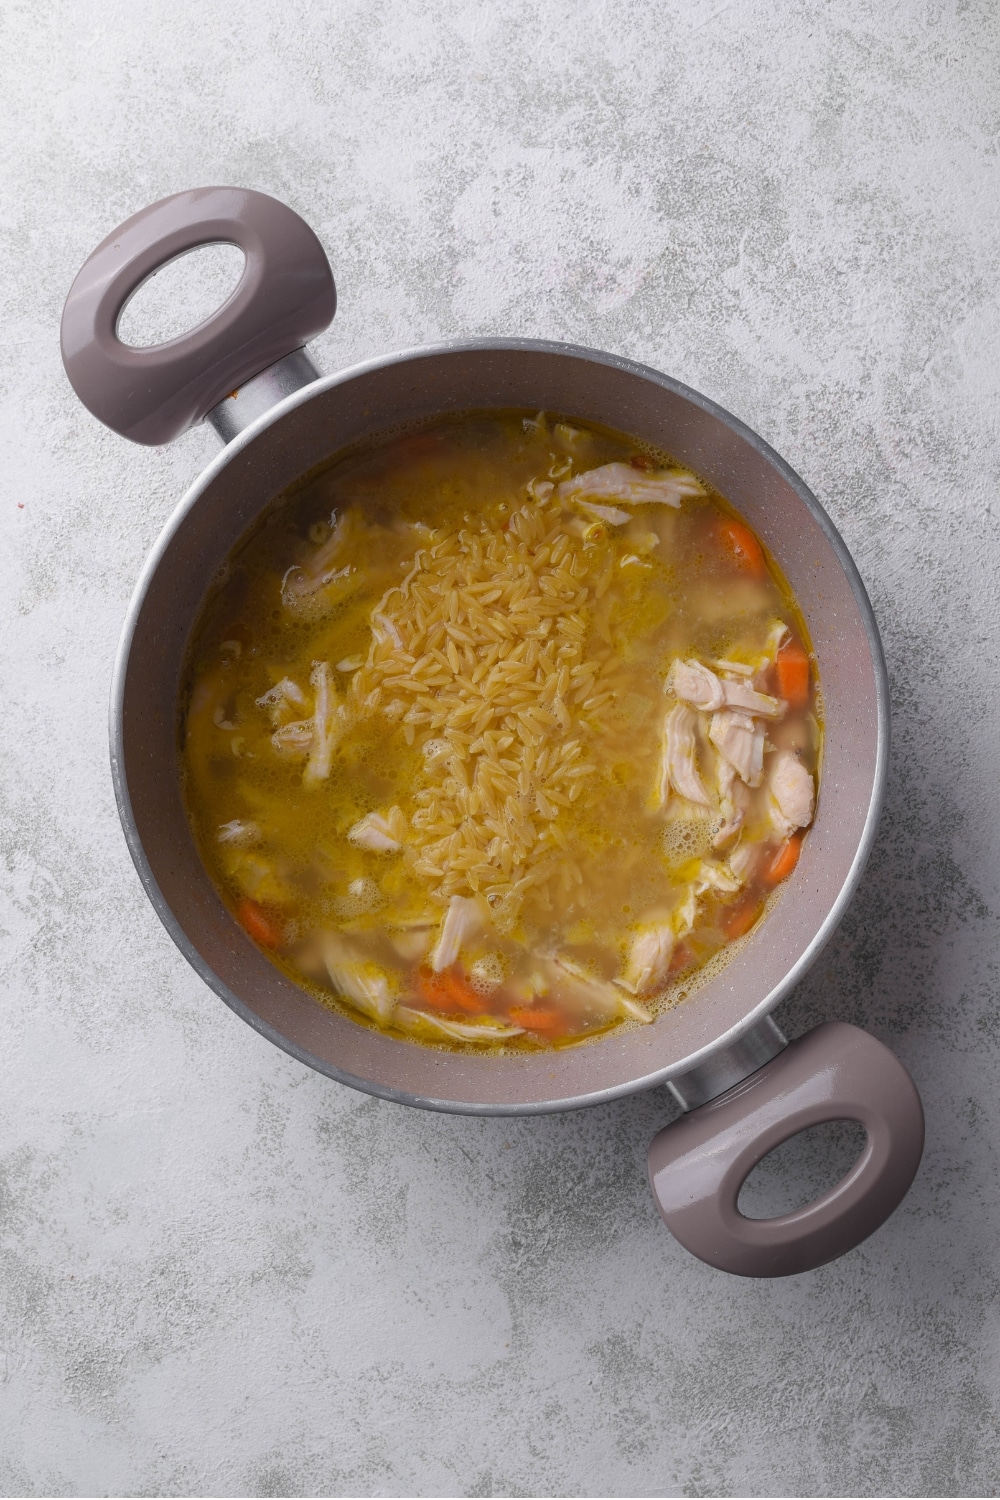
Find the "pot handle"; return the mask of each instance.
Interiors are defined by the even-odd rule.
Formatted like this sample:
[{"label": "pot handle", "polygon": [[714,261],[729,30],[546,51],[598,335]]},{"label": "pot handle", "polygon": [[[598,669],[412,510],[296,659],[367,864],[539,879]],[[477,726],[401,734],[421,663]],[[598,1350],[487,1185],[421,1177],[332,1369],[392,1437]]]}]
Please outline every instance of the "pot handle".
[{"label": "pot handle", "polygon": [[[149,445],[164,443],[199,421],[229,393],[327,328],[337,308],[334,280],[323,246],[304,220],[287,206],[262,192],[230,187],[208,187],[177,193],[139,211],[111,233],[89,256],[71,287],[62,315],[61,340],[64,367],[77,396],[98,419],[130,440]],[[204,322],[181,336],[150,348],[127,347],[116,335],[123,307],[145,280],[173,259],[203,245],[220,242],[235,243],[245,254],[244,274],[230,298]]]},{"label": "pot handle", "polygon": [[[829,1022],[812,1029],[741,1083],[661,1130],[651,1142],[648,1159],[650,1184],[662,1218],[674,1236],[699,1259],[731,1273],[751,1277],[778,1277],[813,1269],[857,1246],[887,1219],[903,1199],[915,1175],[923,1151],[924,1123],[921,1101],[909,1073],[889,1049],[865,1031],[845,1023]],[[859,1121],[866,1129],[868,1141],[855,1165],[831,1190],[798,1211],[770,1219],[749,1219],[738,1211],[738,1195],[751,1170],[774,1148],[810,1126],[842,1119]]]}]

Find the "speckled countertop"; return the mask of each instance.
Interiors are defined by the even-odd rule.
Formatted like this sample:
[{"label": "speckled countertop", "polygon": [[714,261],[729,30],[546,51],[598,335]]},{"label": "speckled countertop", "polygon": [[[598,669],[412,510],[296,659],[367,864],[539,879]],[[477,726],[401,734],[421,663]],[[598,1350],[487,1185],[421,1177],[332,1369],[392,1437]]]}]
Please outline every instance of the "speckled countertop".
[{"label": "speckled countertop", "polygon": [[[988,1495],[1000,1484],[1000,1381],[997,679],[1000,14],[989,0],[551,0],[332,0],[11,4],[0,13],[0,681],[3,697],[0,791],[0,1488],[3,1494],[430,1495]],[[63,296],[85,253],[128,213],[165,193],[217,181],[272,191],[309,217],[330,251],[342,308],[317,351],[327,369],[408,344],[473,333],[543,335],[624,351],[703,390],[756,427],[805,476],[837,521],[871,590],[893,677],[895,739],[887,810],[870,868],[840,934],[780,1016],[792,1034],[825,1017],[859,1020],[897,1049],[919,1081],[929,1120],[926,1160],[906,1205],[866,1246],[821,1271],[775,1283],[730,1280],[688,1257],[661,1228],[643,1178],[647,1139],[673,1112],[662,1092],[576,1115],[509,1122],[433,1117],[357,1095],[311,1073],[255,1036],[188,970],[147,904],[126,853],[111,795],[105,725],[110,664],[131,584],[176,498],[217,447],[205,428],[163,451],[135,449],[97,425],[75,401],[61,372],[56,335]],[[783,1181],[802,1196],[823,1169],[823,1152],[787,1147]],[[193,275],[175,291],[182,315],[215,285]]]}]

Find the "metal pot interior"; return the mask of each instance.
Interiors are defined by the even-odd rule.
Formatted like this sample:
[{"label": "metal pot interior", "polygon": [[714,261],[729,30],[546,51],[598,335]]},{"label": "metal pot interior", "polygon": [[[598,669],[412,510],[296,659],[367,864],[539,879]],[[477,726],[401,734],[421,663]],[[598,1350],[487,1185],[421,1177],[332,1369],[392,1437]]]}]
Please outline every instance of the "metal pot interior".
[{"label": "metal pot interior", "polygon": [[[767,1012],[805,971],[837,923],[860,875],[881,803],[887,736],[887,690],[878,636],[863,587],[836,531],[804,485],[753,433],[704,398],[656,373],[618,359],[558,345],[500,342],[413,351],[350,369],[293,396],[225,449],[183,500],[146,565],[125,625],[112,702],[112,754],[117,794],[133,858],[160,917],[188,959],[227,1004],[272,1042],[334,1079],[403,1102],[459,1112],[528,1113],[598,1102],[663,1081]],[[801,604],[817,654],[827,718],[819,813],[797,868],[768,919],[722,971],[652,1025],[610,1035],[567,1050],[497,1058],[440,1052],[371,1031],[318,1004],[269,963],[225,911],[196,853],[179,793],[176,700],[186,643],[204,596],[231,547],[263,508],[288,485],[341,448],[395,426],[456,410],[520,405],[600,422],[657,445],[709,480],[744,514],[778,559]]]}]

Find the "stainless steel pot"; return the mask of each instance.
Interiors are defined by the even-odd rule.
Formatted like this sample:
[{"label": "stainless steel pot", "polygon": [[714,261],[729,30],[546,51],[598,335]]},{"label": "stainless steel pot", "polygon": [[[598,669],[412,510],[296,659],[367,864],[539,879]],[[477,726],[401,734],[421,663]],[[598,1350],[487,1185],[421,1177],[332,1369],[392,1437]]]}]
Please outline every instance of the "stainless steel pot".
[{"label": "stainless steel pot", "polygon": [[[330,323],[335,309],[334,282],[321,244],[297,214],[267,196],[234,188],[209,188],[175,195],[136,214],[96,248],[72,285],[63,315],[62,342],[66,372],[83,403],[108,426],[140,443],[163,443],[194,422],[208,419],[226,445],[182,499],[145,565],[127,614],[115,669],[111,707],[111,757],[118,805],[131,854],[153,906],[185,957],[224,1001],[268,1040],[336,1081],[400,1103],[469,1114],[528,1114],[579,1108],[666,1083],[686,1113],[654,1138],[649,1156],[651,1187],[667,1227],[698,1257],[736,1274],[776,1277],[817,1266],[859,1243],[891,1214],[911,1184],[923,1147],[920,1100],[906,1070],[880,1042],[853,1026],[829,1022],[788,1045],[770,1013],[813,963],[845,912],[869,854],[883,800],[889,733],[888,685],[877,627],[856,567],[828,516],[798,476],[753,432],[705,397],[630,360],[573,346],[526,340],[489,340],[411,349],[322,377],[302,346]],[[823,779],[817,817],[797,867],[770,918],[721,973],[650,1026],[562,1051],[496,1058],[438,1052],[361,1027],[319,1004],[276,969],[237,926],[221,902],[196,852],[179,793],[176,695],[188,637],[205,594],[232,546],[281,490],[344,446],[396,426],[468,408],[540,407],[601,422],[667,450],[730,498],[777,556],[804,610],[818,658],[826,715]],[[180,254],[214,241],[236,243],[247,257],[242,281],[226,304],[196,330],[152,349],[127,348],[115,332],[125,303],[147,277]],[[847,1118],[866,1126],[867,1143],[848,1176],[815,1203],[778,1219],[748,1220],[736,1208],[741,1184],[766,1152],[811,1124]]]}]

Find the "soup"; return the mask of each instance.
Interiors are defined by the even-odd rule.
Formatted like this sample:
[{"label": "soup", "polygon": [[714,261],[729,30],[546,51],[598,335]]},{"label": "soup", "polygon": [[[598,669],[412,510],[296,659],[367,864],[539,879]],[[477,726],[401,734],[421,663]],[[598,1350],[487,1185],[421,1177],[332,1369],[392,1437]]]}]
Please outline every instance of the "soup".
[{"label": "soup", "polygon": [[444,1048],[525,1050],[578,1043],[616,1027],[646,1025],[727,960],[760,920],[795,865],[814,810],[822,738],[818,687],[804,623],[787,584],[755,535],[719,494],[664,455],[592,424],[509,411],[466,415],[335,458],[272,508],[234,552],[194,631],[182,703],[182,774],[187,810],[202,858],[237,921],[278,966],[324,1003],[397,1036]]}]

